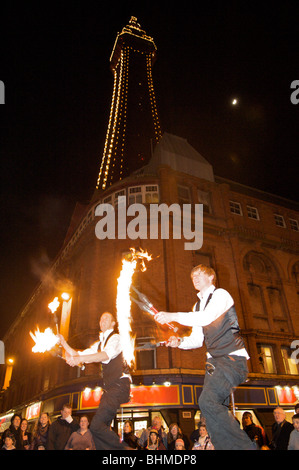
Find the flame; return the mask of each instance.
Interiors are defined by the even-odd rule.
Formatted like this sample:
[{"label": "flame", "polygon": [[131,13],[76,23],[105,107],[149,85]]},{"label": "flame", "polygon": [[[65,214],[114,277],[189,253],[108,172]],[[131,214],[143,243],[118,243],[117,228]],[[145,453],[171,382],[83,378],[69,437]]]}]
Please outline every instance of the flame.
[{"label": "flame", "polygon": [[132,259],[141,259],[141,271],[143,272],[147,269],[145,265],[145,260],[150,261],[153,259],[151,254],[150,256],[148,253],[140,248],[137,252],[134,248],[130,248],[131,254]]},{"label": "flame", "polygon": [[138,260],[141,260],[141,271],[143,272],[146,270],[145,261],[150,261],[153,257],[143,250],[137,251],[133,248],[130,247],[131,255],[125,257],[122,261],[122,269],[117,282],[117,296],[116,301],[117,315],[121,344],[124,357],[125,360],[129,366],[133,366],[135,362],[134,348],[135,344],[135,339],[132,334],[131,321],[131,306],[130,291],[133,275],[136,269]]},{"label": "flame", "polygon": [[52,302],[48,304],[48,308],[51,310],[52,314],[55,313],[60,304],[59,300],[58,302],[58,297],[55,297],[53,301]]},{"label": "flame", "polygon": [[43,353],[49,351],[59,342],[59,338],[54,334],[51,328],[46,328],[44,332],[41,332],[37,326],[36,332],[35,330],[34,334],[30,331],[29,333],[32,338],[35,342],[35,344],[32,349],[33,352],[38,353],[36,352]]}]

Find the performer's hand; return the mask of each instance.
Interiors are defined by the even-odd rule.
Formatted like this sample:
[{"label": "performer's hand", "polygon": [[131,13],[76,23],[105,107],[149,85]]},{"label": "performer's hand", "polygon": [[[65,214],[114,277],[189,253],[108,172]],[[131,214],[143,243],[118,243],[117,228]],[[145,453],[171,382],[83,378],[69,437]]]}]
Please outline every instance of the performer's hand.
[{"label": "performer's hand", "polygon": [[170,322],[171,320],[172,322],[172,314],[168,312],[165,312],[161,311],[156,314],[155,314],[154,318],[158,323],[162,324],[162,325]]},{"label": "performer's hand", "polygon": [[166,346],[171,347],[178,347],[179,343],[181,342],[180,338],[179,338],[175,336],[171,336],[168,340],[166,344]]},{"label": "performer's hand", "polygon": [[62,334],[58,334],[57,336],[59,339],[59,343],[60,341],[61,346],[65,348],[65,347],[67,344],[66,340],[65,339]]},{"label": "performer's hand", "polygon": [[79,355],[73,356],[70,355],[66,353],[65,359],[67,364],[71,366],[72,367],[77,366],[79,365],[81,361],[81,357]]}]

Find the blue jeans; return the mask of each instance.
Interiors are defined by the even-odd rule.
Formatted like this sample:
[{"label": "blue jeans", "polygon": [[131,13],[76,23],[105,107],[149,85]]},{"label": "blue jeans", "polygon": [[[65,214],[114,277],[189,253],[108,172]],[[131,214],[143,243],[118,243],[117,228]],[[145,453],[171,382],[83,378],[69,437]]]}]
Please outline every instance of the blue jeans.
[{"label": "blue jeans", "polygon": [[127,403],[130,399],[130,380],[127,378],[122,378],[112,384],[104,391],[98,408],[90,424],[90,430],[93,436],[95,446],[97,450],[125,450],[126,445],[121,442],[119,437],[110,427],[112,421],[115,417],[117,411],[122,403]]},{"label": "blue jeans", "polygon": [[207,431],[216,450],[253,450],[254,446],[252,442],[244,431],[240,429],[240,425],[228,409],[229,400],[232,389],[236,387],[246,379],[248,372],[246,358],[238,356],[225,356],[218,358],[209,358],[206,368],[210,363],[214,369],[211,375],[206,371],[203,389],[198,401],[199,407],[203,416],[206,420]]}]

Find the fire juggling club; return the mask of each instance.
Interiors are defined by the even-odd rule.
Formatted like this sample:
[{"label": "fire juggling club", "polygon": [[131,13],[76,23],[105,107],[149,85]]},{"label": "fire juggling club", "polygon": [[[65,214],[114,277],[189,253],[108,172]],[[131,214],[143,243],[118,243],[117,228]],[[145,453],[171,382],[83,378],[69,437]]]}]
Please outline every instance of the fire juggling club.
[{"label": "fire juggling club", "polygon": [[[145,295],[137,290],[134,286],[131,286],[138,296],[140,300],[141,301],[139,301],[133,297],[131,297],[131,301],[132,300],[138,305],[140,309],[145,311],[152,315],[153,316],[159,312]],[[166,323],[167,326],[175,332],[177,332],[178,328],[169,323]]]}]

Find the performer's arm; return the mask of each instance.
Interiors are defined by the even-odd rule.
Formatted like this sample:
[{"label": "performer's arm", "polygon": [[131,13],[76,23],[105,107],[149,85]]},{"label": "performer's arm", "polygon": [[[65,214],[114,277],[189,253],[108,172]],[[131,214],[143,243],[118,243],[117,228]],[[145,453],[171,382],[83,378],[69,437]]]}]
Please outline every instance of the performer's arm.
[{"label": "performer's arm", "polygon": [[199,312],[178,312],[174,313],[164,312],[160,312],[155,315],[155,320],[162,324],[169,322],[176,322],[182,325],[191,327],[198,326],[207,326],[228,310],[234,303],[233,299],[227,291],[223,289],[217,289],[214,293],[212,299],[204,310]]},{"label": "performer's arm", "polygon": [[66,357],[66,361],[69,365],[73,367],[78,365],[82,363],[95,363],[107,361],[109,358],[106,352],[105,351],[101,351],[96,353],[88,354],[83,354],[78,351],[78,354],[76,355]]},{"label": "performer's arm", "polygon": [[[66,361],[71,367],[76,366],[82,363],[94,363],[101,362],[109,360],[109,357],[106,352],[102,351],[98,352],[92,348],[93,346],[83,351],[76,350],[70,347],[63,336],[59,335],[61,345],[65,349],[66,353]],[[99,343],[97,342],[94,344],[96,345]]]},{"label": "performer's arm", "polygon": [[201,327],[193,327],[190,335],[185,337],[180,338],[175,336],[170,337],[166,345],[172,347],[177,347],[180,349],[188,350],[193,349],[199,348],[203,345],[204,337],[203,332]]},{"label": "performer's arm", "polygon": [[67,346],[72,353],[71,355],[67,349],[65,348],[67,353],[71,356],[66,356],[66,361],[71,367],[76,366],[83,362],[84,363],[96,363],[100,362],[107,363],[121,352],[121,348],[120,339],[118,334],[114,334],[109,340],[105,347],[105,351],[97,351],[97,349],[99,342],[94,343],[91,347],[83,351],[77,351],[69,347],[63,337],[62,338],[61,343],[63,347]]},{"label": "performer's arm", "polygon": [[78,351],[70,347],[70,346],[67,342],[63,336],[64,335],[59,334],[58,336],[60,341],[61,346],[65,349],[66,353],[71,356],[74,356],[78,354]]}]

